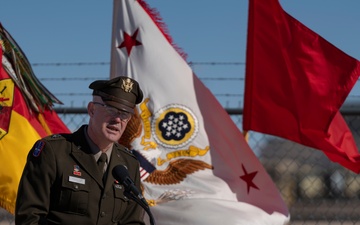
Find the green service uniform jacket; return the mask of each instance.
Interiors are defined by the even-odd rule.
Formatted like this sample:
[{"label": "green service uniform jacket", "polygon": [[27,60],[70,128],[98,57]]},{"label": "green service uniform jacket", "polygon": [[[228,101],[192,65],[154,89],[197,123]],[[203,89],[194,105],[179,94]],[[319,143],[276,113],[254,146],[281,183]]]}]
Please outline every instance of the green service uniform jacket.
[{"label": "green service uniform jacket", "polygon": [[125,165],[128,169],[131,178],[140,191],[140,183],[139,164],[135,157],[124,147],[115,142],[107,172],[107,178],[104,186],[102,179],[102,174],[98,169],[94,157],[86,140],[84,132],[85,126],[82,126],[79,130],[71,134],[54,135],[40,140],[36,143],[29,153],[19,186],[15,212],[15,224],[20,225],[37,224],[88,225],[108,225],[112,224],[123,225],[143,225],[143,209],[138,204],[124,196],[124,187],[115,180],[111,171],[117,164]]}]

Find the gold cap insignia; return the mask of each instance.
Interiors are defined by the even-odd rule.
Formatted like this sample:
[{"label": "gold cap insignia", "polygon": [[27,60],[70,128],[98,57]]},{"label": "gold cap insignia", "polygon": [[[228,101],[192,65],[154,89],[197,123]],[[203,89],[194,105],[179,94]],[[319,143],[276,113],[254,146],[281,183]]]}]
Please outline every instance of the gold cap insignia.
[{"label": "gold cap insignia", "polygon": [[126,92],[130,92],[132,90],[133,86],[134,83],[130,80],[132,79],[126,78],[128,79],[123,79],[122,82],[121,88]]}]

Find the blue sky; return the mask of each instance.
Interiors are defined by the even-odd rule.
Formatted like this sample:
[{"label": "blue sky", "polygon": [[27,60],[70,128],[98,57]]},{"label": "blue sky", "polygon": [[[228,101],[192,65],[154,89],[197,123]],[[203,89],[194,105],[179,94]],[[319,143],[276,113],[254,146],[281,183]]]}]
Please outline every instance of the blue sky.
[{"label": "blue sky", "polygon": [[[35,1],[4,1],[0,4],[0,21],[18,43],[29,59],[37,76],[48,89],[64,102],[64,107],[74,106],[81,107],[90,99],[88,85],[93,79],[107,79],[109,75],[110,50],[112,17],[112,1],[101,1],[97,0],[79,1],[68,0],[58,1],[39,0]],[[245,63],[248,0],[198,1],[191,1],[147,0],[150,6],[157,9],[167,26],[168,30],[174,41],[188,56],[188,62],[201,63]],[[333,44],[351,56],[360,59],[360,48],[359,39],[360,33],[359,18],[360,0],[341,1],[337,0],[281,0],[282,7],[291,15]],[[242,107],[243,82],[245,65],[203,65],[195,64],[192,68],[225,107]],[[348,99],[360,100],[360,89],[356,85]],[[53,63],[71,64],[57,66]],[[224,80],[212,79],[225,76]],[[77,63],[86,63],[81,66]]]}]

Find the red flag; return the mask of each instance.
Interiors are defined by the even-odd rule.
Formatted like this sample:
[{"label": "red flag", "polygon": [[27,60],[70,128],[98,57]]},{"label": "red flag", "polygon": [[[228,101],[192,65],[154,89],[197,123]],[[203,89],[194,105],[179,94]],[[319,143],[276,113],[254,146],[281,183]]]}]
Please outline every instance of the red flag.
[{"label": "red flag", "polygon": [[321,150],[332,160],[357,173],[360,173],[360,156],[350,130],[339,112],[340,108],[357,80],[360,73],[360,62],[346,54],[292,17],[283,10],[278,0],[250,0],[249,8],[245,94],[243,122],[243,129],[256,131],[281,137]]},{"label": "red flag", "polygon": [[[50,109],[51,101],[56,100],[38,81],[33,75],[31,68],[25,56],[19,47],[9,34],[0,24],[0,123],[0,206],[13,214],[14,212],[17,190],[20,179],[26,160],[26,156],[36,140],[48,135],[61,132],[70,132],[55,112]],[[43,104],[38,99],[43,100]]]},{"label": "red flag", "polygon": [[256,156],[252,151],[238,128],[214,96],[196,76],[179,52],[173,45],[170,37],[164,30],[164,24],[157,13],[142,0],[114,0],[113,35],[111,53],[111,77],[124,74],[138,80],[144,93],[144,100],[137,109],[139,114],[131,119],[123,136],[133,149],[139,160],[142,168],[142,182],[145,197],[151,204],[151,210],[158,225],[179,225],[188,224],[195,225],[202,224],[213,225],[221,223],[226,224],[245,224],[249,225],[260,224],[278,225],[287,224],[289,217],[289,212],[276,187]]}]

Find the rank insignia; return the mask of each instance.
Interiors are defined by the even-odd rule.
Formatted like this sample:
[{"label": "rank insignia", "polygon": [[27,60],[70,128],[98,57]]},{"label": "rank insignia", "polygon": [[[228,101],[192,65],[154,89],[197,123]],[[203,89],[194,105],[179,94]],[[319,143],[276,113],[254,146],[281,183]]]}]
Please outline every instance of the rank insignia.
[{"label": "rank insignia", "polygon": [[50,137],[52,138],[58,138],[62,136],[59,134],[55,134]]}]

